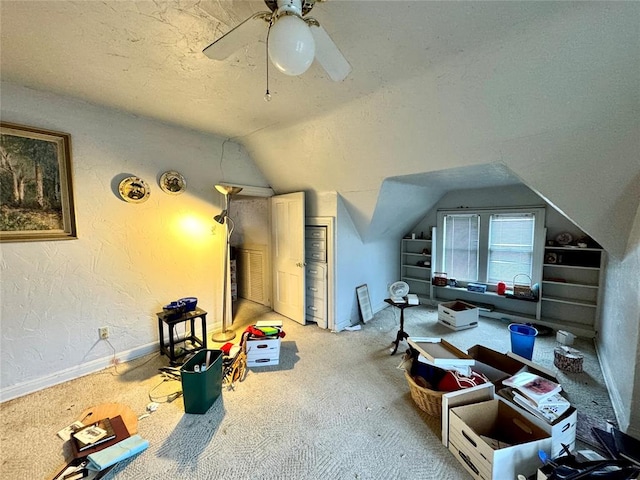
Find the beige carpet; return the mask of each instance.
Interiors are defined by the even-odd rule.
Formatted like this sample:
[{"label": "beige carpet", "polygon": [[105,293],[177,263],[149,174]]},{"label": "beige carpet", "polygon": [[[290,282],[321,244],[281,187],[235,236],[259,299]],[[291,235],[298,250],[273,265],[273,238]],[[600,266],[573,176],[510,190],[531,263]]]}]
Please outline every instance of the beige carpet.
[{"label": "beige carpet", "polygon": [[[451,480],[469,477],[440,441],[440,421],[421,412],[412,402],[402,371],[398,367],[407,344],[402,344],[398,354],[390,356],[390,346],[398,327],[398,310],[388,308],[379,313],[359,331],[332,333],[312,325],[302,326],[244,301],[237,312],[238,322],[233,326],[242,332],[244,325],[260,319],[283,319],[285,332],[278,366],[250,369],[245,380],[224,394],[205,415],[185,414],[182,398],[170,403],[161,403],[156,411],[139,422],[139,434],[151,443],[147,451],[116,466],[105,479],[390,479],[394,478]],[[151,398],[160,402],[165,396],[182,388],[179,381],[163,381],[157,369],[168,364],[166,357],[153,355],[1,404],[1,479],[46,479],[63,460],[67,448],[55,434],[91,405],[110,402],[124,403],[142,416]],[[482,318],[479,328],[455,332],[436,324],[436,311],[422,306],[406,310],[406,329],[412,336],[440,336],[463,350],[479,343],[502,352],[510,350],[507,323]],[[557,375],[575,406],[603,418],[614,418],[591,341],[578,340],[575,346],[586,354],[583,373]],[[533,361],[553,368],[555,337],[537,338]]]}]

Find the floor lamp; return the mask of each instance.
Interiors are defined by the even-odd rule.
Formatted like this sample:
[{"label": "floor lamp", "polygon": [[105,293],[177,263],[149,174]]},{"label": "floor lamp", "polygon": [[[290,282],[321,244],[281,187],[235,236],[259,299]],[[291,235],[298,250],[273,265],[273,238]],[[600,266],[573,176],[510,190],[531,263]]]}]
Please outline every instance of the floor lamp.
[{"label": "floor lamp", "polygon": [[230,197],[240,192],[243,188],[224,185],[216,185],[215,188],[225,196],[225,207],[223,211],[214,217],[214,221],[225,226],[225,248],[223,268],[223,301],[222,328],[221,332],[213,335],[212,340],[216,342],[227,342],[235,337],[236,333],[228,328],[228,317],[227,312],[228,296],[229,292],[228,277],[229,259],[230,245],[229,241],[234,228],[234,222],[229,216]]}]

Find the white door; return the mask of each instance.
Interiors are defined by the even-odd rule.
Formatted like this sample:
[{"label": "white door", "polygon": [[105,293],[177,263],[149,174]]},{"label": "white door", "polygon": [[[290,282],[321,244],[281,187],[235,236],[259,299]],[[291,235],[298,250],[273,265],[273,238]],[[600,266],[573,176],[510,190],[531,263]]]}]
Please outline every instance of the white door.
[{"label": "white door", "polygon": [[301,324],[305,325],[305,295],[304,240],[305,218],[304,192],[298,192],[271,197],[271,215],[273,255],[273,296],[274,300],[273,307],[275,311]]}]

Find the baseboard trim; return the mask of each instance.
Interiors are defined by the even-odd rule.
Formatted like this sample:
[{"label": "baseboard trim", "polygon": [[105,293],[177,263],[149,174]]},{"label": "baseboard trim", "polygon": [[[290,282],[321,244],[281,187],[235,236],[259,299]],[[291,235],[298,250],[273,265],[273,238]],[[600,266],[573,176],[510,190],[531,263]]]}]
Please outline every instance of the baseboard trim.
[{"label": "baseboard trim", "polygon": [[610,400],[615,414],[618,427],[625,432],[629,425],[629,417],[625,414],[624,405],[618,391],[617,387],[611,383],[610,379],[615,378],[613,372],[609,367],[608,363],[603,361],[603,358],[600,354],[597,340],[595,344],[596,353],[603,375],[606,386],[609,393]]},{"label": "baseboard trim", "polygon": [[[35,379],[0,389],[0,403],[7,401],[75,379],[104,369],[112,366],[113,354],[109,356],[94,360]],[[154,352],[158,352],[158,343],[156,342],[121,352],[116,355],[120,362],[126,362],[134,359]]]}]

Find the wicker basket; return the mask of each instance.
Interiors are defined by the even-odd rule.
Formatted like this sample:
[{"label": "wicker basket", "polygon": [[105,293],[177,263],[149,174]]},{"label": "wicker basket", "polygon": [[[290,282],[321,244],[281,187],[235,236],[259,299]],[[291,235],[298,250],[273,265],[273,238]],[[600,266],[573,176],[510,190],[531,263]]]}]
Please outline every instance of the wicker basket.
[{"label": "wicker basket", "polygon": [[[525,274],[517,274],[513,280],[513,296],[520,298],[533,298],[534,296],[531,285],[531,277]],[[517,284],[516,279],[519,277],[525,277],[528,281],[526,284],[521,282]]]},{"label": "wicker basket", "polygon": [[409,372],[405,371],[405,376],[409,385],[411,397],[419,408],[426,413],[433,416],[441,416],[442,412],[442,396],[444,392],[431,390],[420,386],[414,381]]}]

